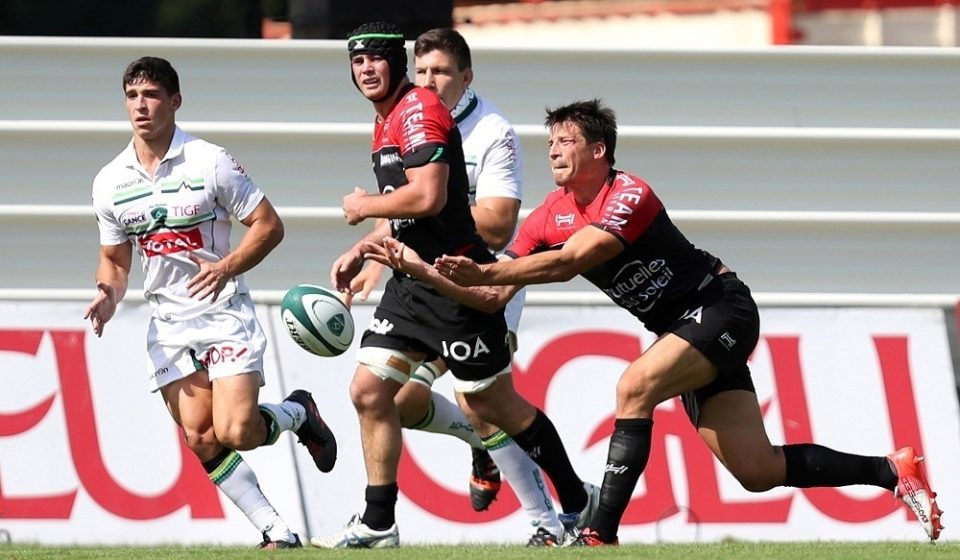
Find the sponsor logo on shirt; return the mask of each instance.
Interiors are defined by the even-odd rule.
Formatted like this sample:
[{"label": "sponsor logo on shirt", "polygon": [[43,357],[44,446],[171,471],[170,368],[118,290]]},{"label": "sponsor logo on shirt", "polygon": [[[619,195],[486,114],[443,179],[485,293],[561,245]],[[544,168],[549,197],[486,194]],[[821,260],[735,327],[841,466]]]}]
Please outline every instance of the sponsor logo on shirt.
[{"label": "sponsor logo on shirt", "polygon": [[574,221],[575,217],[573,213],[566,214],[558,214],[554,215],[555,223],[557,229],[569,229],[574,227]]},{"label": "sponsor logo on shirt", "polygon": [[203,244],[202,235],[198,228],[186,231],[178,231],[162,232],[145,235],[139,239],[139,243],[146,257],[151,257],[201,249],[203,248]]},{"label": "sponsor logo on shirt", "polygon": [[402,160],[398,153],[391,152],[380,152],[380,167],[397,166],[402,164]]},{"label": "sponsor logo on shirt", "polygon": [[657,259],[647,263],[637,260],[625,264],[617,273],[611,286],[602,290],[620,306],[629,309],[639,308],[638,311],[645,312],[653,308],[665,289],[674,277],[674,273],[667,265],[665,259]]}]

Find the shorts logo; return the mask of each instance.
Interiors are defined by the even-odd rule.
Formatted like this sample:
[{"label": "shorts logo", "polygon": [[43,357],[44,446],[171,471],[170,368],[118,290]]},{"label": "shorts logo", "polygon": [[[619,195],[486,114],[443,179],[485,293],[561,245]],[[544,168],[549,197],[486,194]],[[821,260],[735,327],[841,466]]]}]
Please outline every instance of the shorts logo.
[{"label": "shorts logo", "polygon": [[385,335],[394,329],[394,325],[386,319],[378,319],[375,317],[372,318],[367,330],[377,334]]},{"label": "shorts logo", "polygon": [[452,358],[458,361],[464,361],[472,358],[476,358],[482,354],[489,354],[490,350],[478,336],[473,344],[463,341],[459,341],[449,342],[445,340],[441,340],[442,348],[442,353],[445,358]]},{"label": "shorts logo", "polygon": [[193,229],[188,231],[179,231],[156,233],[147,235],[139,239],[139,243],[146,257],[151,257],[170,254],[187,251],[191,251],[203,248],[203,244],[202,235],[198,229]]},{"label": "shorts logo", "polygon": [[729,332],[725,332],[720,335],[719,340],[720,342],[728,351],[731,350],[736,343],[737,342],[732,336]]},{"label": "shorts logo", "polygon": [[207,367],[214,365],[226,363],[234,363],[247,354],[248,348],[243,347],[237,348],[226,345],[220,345],[222,346],[210,348],[200,359],[200,362]]},{"label": "shorts logo", "polygon": [[[701,305],[700,307],[688,312],[681,317],[681,320],[687,319],[691,319],[695,320],[698,324],[702,324],[702,315],[703,309]],[[729,336],[728,332],[723,334]]]}]

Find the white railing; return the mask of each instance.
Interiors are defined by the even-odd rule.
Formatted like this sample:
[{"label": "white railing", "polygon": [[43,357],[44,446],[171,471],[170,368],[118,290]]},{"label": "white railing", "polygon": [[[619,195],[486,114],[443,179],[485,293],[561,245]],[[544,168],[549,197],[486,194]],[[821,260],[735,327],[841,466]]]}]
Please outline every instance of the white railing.
[{"label": "white railing", "polygon": [[[925,128],[855,128],[821,127],[747,126],[647,126],[623,125],[618,127],[618,138],[737,139],[768,140],[820,140],[824,139],[853,140],[860,142],[908,141],[960,141],[960,130]],[[227,134],[275,135],[291,134],[296,135],[312,134],[323,135],[359,135],[369,137],[372,130],[372,123],[217,121],[181,121],[178,126],[194,135]],[[114,132],[126,135],[130,134],[130,123],[116,120],[0,120],[0,132],[60,132],[83,133]],[[547,131],[542,124],[515,124],[514,128],[520,137],[547,137]]]},{"label": "white railing", "polygon": [[[671,210],[670,215],[673,221],[691,223],[731,223],[735,224],[772,223],[807,224],[811,225],[838,224],[908,225],[927,225],[931,226],[960,225],[960,212],[906,212],[830,211],[716,210]],[[0,217],[40,218],[89,219],[93,212],[92,207],[85,205],[0,205]],[[341,207],[277,207],[277,211],[283,219],[342,220],[343,214]],[[521,209],[520,214],[521,219],[529,215],[532,209]]]}]

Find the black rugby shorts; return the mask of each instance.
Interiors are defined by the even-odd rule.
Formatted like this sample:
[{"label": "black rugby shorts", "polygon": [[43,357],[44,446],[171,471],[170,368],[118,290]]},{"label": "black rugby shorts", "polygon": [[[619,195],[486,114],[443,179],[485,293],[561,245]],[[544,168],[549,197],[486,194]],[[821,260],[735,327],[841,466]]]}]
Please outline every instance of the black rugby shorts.
[{"label": "black rugby shorts", "polygon": [[375,347],[426,353],[426,362],[442,357],[456,379],[467,381],[479,381],[493,376],[504,370],[511,362],[508,331],[502,309],[495,313],[489,314],[458,303],[440,294],[429,285],[404,275],[395,275],[386,284],[384,294],[374,314],[374,318],[362,336],[361,347]]},{"label": "black rugby shorts", "polygon": [[702,292],[696,303],[680,318],[671,323],[667,330],[684,339],[697,349],[719,369],[718,375],[712,382],[696,390],[681,395],[686,412],[693,425],[698,427],[701,406],[712,396],[725,391],[740,390],[755,391],[747,361],[759,339],[759,312],[748,287],[732,271],[717,276]]}]

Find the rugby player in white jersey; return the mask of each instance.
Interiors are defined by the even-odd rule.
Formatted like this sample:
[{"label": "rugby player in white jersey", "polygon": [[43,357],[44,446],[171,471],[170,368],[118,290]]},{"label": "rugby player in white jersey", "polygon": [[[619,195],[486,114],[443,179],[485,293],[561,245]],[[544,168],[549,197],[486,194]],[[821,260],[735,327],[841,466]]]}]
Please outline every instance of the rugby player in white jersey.
[{"label": "rugby player in white jersey", "polygon": [[[167,60],[145,56],[129,64],[122,79],[126,110],[134,133],[130,144],[98,173],[93,184],[93,202],[98,221],[101,247],[96,276],[97,294],[84,313],[99,338],[126,292],[134,247],[145,271],[144,294],[152,308],[147,340],[149,386],[152,392],[159,391],[191,450],[202,463],[212,482],[239,507],[262,535],[261,549],[298,548],[303,545],[261,492],[255,475],[237,452],[275,443],[282,431],[294,431],[310,453],[319,471],[328,472],[336,461],[336,442],[309,393],[298,389],[279,404],[258,404],[259,389],[264,383],[263,362],[266,340],[241,274],[260,263],[283,239],[283,224],[270,202],[237,162],[223,148],[188,135],[175,124],[175,114],[182,103],[178,75]],[[235,250],[230,248],[231,217],[248,228]]]}]

